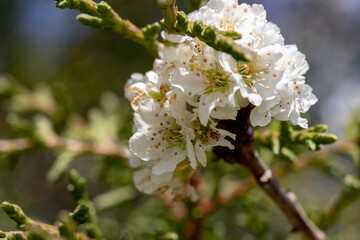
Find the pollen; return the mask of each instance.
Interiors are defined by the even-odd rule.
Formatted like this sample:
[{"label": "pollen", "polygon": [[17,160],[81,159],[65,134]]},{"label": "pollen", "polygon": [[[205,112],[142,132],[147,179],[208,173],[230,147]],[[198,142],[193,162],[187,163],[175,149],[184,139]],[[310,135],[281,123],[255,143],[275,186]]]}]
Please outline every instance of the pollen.
[{"label": "pollen", "polygon": [[264,87],[267,89],[265,90],[270,90],[270,87],[268,86]]},{"label": "pollen", "polygon": [[247,13],[248,11],[247,7],[246,9],[245,7],[244,12]]}]

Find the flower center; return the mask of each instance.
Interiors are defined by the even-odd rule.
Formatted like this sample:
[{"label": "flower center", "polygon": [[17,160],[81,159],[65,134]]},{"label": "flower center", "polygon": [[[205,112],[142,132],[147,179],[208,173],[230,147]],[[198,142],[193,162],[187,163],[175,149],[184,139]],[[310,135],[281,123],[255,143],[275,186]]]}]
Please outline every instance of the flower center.
[{"label": "flower center", "polygon": [[182,146],[184,142],[184,138],[182,134],[180,132],[181,128],[180,124],[179,126],[176,122],[173,122],[170,126],[164,129],[162,137],[162,140],[166,141],[168,144],[168,148],[171,148],[177,146]]},{"label": "flower center", "polygon": [[225,72],[218,66],[217,65],[216,69],[210,69],[205,71],[207,79],[207,85],[205,90],[205,94],[207,93],[211,93],[215,91],[220,91],[224,93],[228,91],[229,90],[229,86],[230,80],[229,81],[230,73]]},{"label": "flower center", "polygon": [[[264,68],[259,66],[259,64],[257,63],[248,64],[243,62],[238,62],[235,71],[242,75],[244,83],[245,83],[244,87],[246,88],[249,87],[253,89],[253,92],[257,92],[256,91],[255,85],[260,82],[264,83],[267,79],[263,76],[269,73],[269,65]],[[268,87],[265,88],[268,89]]]},{"label": "flower center", "polygon": [[217,131],[211,128],[209,124],[206,126],[202,125],[199,120],[197,120],[194,125],[195,125],[195,129],[194,130],[197,137],[201,139],[204,143],[208,141],[211,138],[216,140],[217,142],[220,138],[220,133]]}]

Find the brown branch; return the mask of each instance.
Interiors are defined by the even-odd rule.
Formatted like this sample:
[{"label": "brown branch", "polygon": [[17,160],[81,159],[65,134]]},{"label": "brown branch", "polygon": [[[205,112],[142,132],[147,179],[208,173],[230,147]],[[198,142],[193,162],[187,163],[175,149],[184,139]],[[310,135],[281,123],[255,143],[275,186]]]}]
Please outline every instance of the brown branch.
[{"label": "brown branch", "polygon": [[241,163],[251,172],[262,189],[268,194],[287,217],[291,223],[293,227],[292,231],[299,231],[305,239],[313,240],[319,240],[326,239],[326,235],[311,222],[307,217],[305,213],[300,205],[297,201],[294,193],[286,191],[279,183],[273,175],[271,170],[262,162],[258,153],[256,149],[252,148],[247,154],[246,158]]},{"label": "brown branch", "polygon": [[130,155],[129,151],[125,146],[120,146],[114,143],[112,144],[99,144],[86,142],[72,139],[68,139],[59,137],[54,137],[47,139],[39,145],[29,138],[8,139],[4,139],[0,140],[0,153],[8,153],[22,151],[31,150],[37,147],[44,147],[50,149],[65,149],[69,151],[78,153],[83,154],[92,154],[106,156],[115,156],[127,159],[131,156]]},{"label": "brown branch", "polygon": [[[356,147],[356,144],[352,141],[343,141],[326,147],[318,151],[305,153],[299,156],[295,162],[291,164],[290,169],[293,170],[299,170],[325,159],[333,154],[337,154],[346,152]],[[252,180],[254,179],[250,177],[239,182],[232,192],[226,193],[220,192],[216,200],[216,205],[223,205],[245,194],[256,186],[256,181]],[[290,172],[289,169],[284,167],[284,164],[279,164],[272,167],[271,171],[275,177],[281,177],[285,175]]]},{"label": "brown branch", "polygon": [[326,240],[326,234],[317,228],[308,218],[299,203],[298,203],[294,194],[285,190],[276,179],[269,168],[261,160],[257,151],[253,145],[253,130],[249,121],[249,115],[251,111],[251,108],[246,108],[239,111],[236,121],[225,120],[220,123],[219,127],[232,132],[236,134],[237,138],[232,142],[235,147],[235,150],[229,151],[221,146],[214,149],[215,154],[230,163],[235,163],[244,165],[252,174],[256,181],[260,186],[284,213],[292,225],[292,231],[298,232],[307,240]]}]

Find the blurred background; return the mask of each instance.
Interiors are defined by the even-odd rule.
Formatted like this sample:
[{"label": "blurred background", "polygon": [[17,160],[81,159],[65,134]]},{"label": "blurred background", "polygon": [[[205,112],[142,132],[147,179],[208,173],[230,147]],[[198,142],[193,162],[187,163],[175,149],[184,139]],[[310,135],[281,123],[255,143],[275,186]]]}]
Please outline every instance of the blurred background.
[{"label": "blurred background", "polygon": [[[114,33],[91,29],[76,21],[77,11],[67,9],[63,10],[57,8],[52,0],[0,0],[0,74],[10,74],[22,84],[31,89],[39,83],[60,84],[73,100],[74,109],[85,117],[89,109],[98,105],[101,93],[111,91],[123,100],[123,87],[130,74],[136,72],[143,73],[151,69],[153,59],[142,47]],[[257,0],[244,3],[263,3],[268,15],[268,20],[279,26],[287,44],[296,44],[301,52],[305,54],[310,65],[310,70],[306,76],[308,81],[320,101],[312,107],[308,116],[311,125],[322,123],[329,125],[329,131],[342,136],[344,125],[354,109],[360,107],[360,2],[356,0]],[[12,171],[0,170],[0,201],[7,200],[21,205],[32,217],[53,224],[60,209],[72,209],[75,205],[66,190],[65,180],[56,185],[46,182],[46,173],[53,161],[53,154],[41,152],[28,155],[20,159],[20,164]],[[284,185],[292,189],[298,196],[299,200],[307,209],[318,208],[327,204],[342,187],[338,181],[310,167],[304,171],[294,173],[281,180]],[[161,16],[160,11],[151,0],[109,0],[108,2],[119,14],[122,18],[127,18],[140,27],[159,20]],[[338,223],[328,231],[339,239],[354,240],[360,239],[360,201],[356,201],[343,214]],[[89,179],[90,193],[95,195],[108,189],[107,185],[98,181],[100,167],[96,158],[87,158],[76,161],[76,166]],[[0,138],[11,138],[14,134],[5,123],[3,107],[0,111]],[[278,211],[271,216],[277,216],[276,221],[270,221],[270,227],[275,233],[286,226],[286,221]],[[15,229],[13,225],[1,211],[0,216],[0,229],[5,230]],[[120,100],[121,112],[130,120],[130,107],[126,101]],[[105,217],[117,213],[119,218],[127,213],[121,207],[113,212],[105,212]],[[178,0],[179,9],[187,12],[188,0]],[[227,212],[218,212],[219,216],[230,219],[229,208]],[[216,231],[227,231],[225,226],[219,224]],[[113,222],[109,220],[108,229],[117,229]],[[243,239],[258,239],[242,233]],[[241,216],[236,216],[235,222],[241,222]],[[235,233],[229,239],[238,239]],[[115,233],[112,239],[119,239]],[[317,193],[316,198],[311,193]]]}]

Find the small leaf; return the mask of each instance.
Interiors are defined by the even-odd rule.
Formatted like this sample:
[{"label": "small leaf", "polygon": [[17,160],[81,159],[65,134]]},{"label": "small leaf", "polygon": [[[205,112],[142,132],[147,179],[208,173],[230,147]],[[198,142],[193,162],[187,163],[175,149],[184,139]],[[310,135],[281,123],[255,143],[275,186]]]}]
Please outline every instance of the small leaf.
[{"label": "small leaf", "polygon": [[131,187],[122,187],[98,196],[94,199],[94,204],[97,209],[102,210],[118,205],[126,201],[133,199],[136,195],[136,191]]},{"label": "small leaf", "polygon": [[147,26],[141,29],[144,35],[145,39],[153,41],[157,39],[159,31],[161,30],[161,27],[159,23],[157,22],[155,22],[155,23],[147,25]]},{"label": "small leaf", "polygon": [[28,223],[28,219],[27,217],[19,206],[7,202],[3,202],[1,205],[2,210],[13,220],[17,223],[17,229],[22,230],[26,230],[26,224]]},{"label": "small leaf", "polygon": [[228,37],[234,40],[237,40],[242,38],[242,35],[241,34],[234,31],[229,31],[227,32],[223,32],[222,34],[223,36]]},{"label": "small leaf", "polygon": [[189,21],[187,16],[184,11],[180,11],[178,12],[177,13],[177,23],[176,25],[181,28],[182,31],[187,31],[188,29]]},{"label": "small leaf", "polygon": [[205,41],[209,41],[214,42],[216,39],[216,32],[214,28],[212,27],[206,27],[204,31],[204,35],[203,33],[205,39],[207,40]]},{"label": "small leaf", "polygon": [[83,205],[78,205],[74,211],[75,212],[70,213],[70,217],[72,217],[79,225],[88,222],[90,220],[89,209],[87,206]]},{"label": "small leaf", "polygon": [[317,146],[315,142],[310,139],[307,139],[305,142],[305,144],[308,148],[309,150],[314,151],[317,149]]},{"label": "small leaf", "polygon": [[97,10],[100,15],[105,18],[112,18],[114,15],[112,11],[112,8],[105,2],[104,1],[100,2],[97,6]]},{"label": "small leaf", "polygon": [[273,138],[272,141],[272,149],[275,155],[278,155],[280,151],[280,142],[278,138]]},{"label": "small leaf", "polygon": [[203,23],[199,21],[196,21],[193,26],[192,34],[197,37],[201,39],[203,38],[202,35],[202,33],[204,29]]},{"label": "small leaf", "polygon": [[63,151],[58,155],[56,160],[55,162],[49,171],[47,175],[47,179],[50,181],[55,183],[61,180],[65,173],[70,167],[72,163],[76,160],[79,155],[78,153],[67,151]]},{"label": "small leaf", "polygon": [[286,160],[290,162],[294,162],[295,161],[297,157],[293,151],[288,148],[284,147],[282,147],[281,150],[281,156]]},{"label": "small leaf", "polygon": [[71,194],[72,194],[76,201],[85,200],[89,199],[88,198],[86,190],[86,182],[84,178],[80,176],[80,175],[76,170],[72,169],[70,172],[69,176],[70,180],[70,184],[68,185],[68,189]]}]

